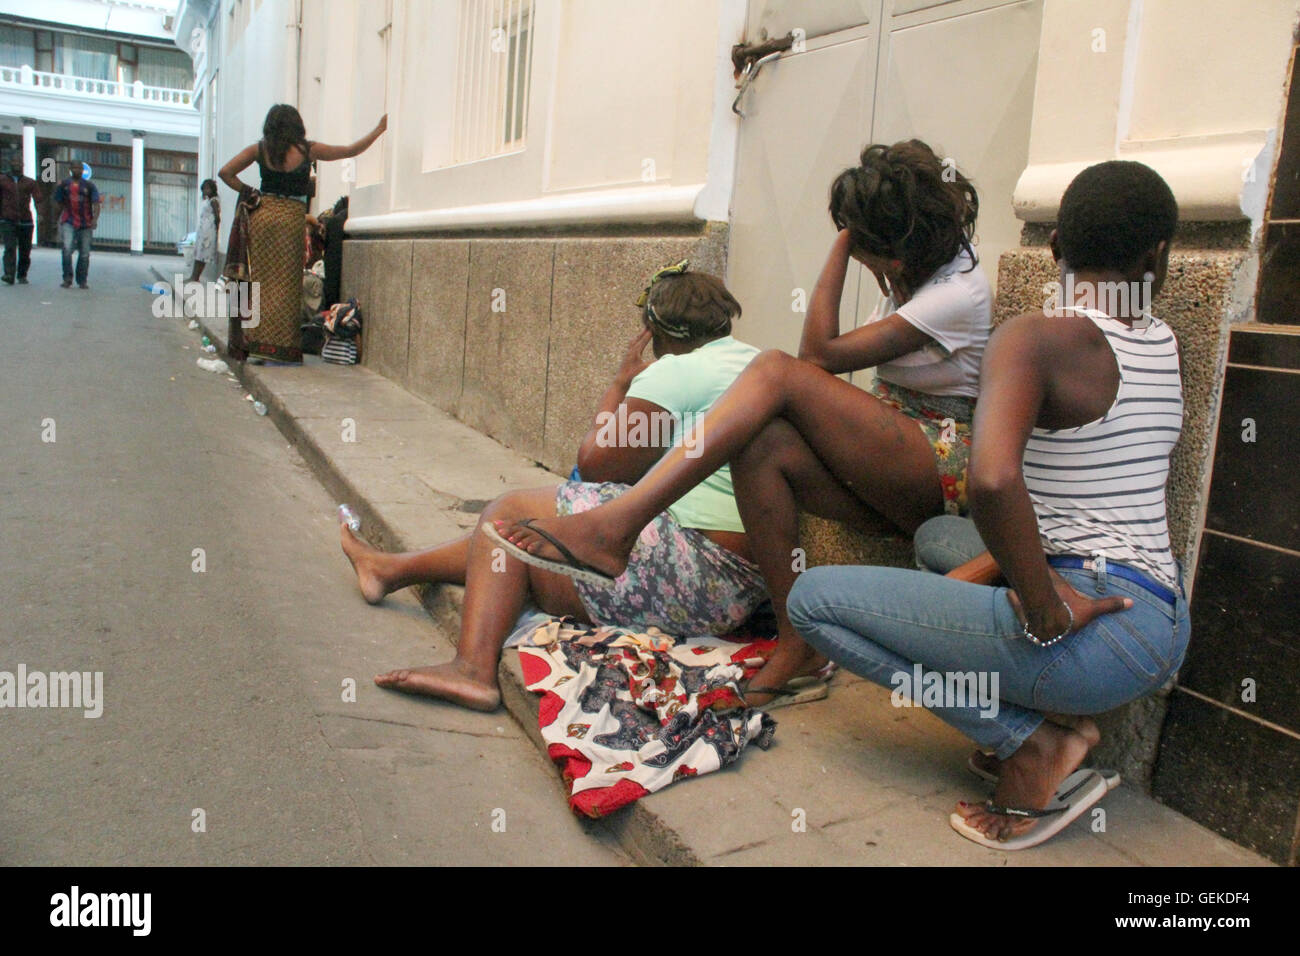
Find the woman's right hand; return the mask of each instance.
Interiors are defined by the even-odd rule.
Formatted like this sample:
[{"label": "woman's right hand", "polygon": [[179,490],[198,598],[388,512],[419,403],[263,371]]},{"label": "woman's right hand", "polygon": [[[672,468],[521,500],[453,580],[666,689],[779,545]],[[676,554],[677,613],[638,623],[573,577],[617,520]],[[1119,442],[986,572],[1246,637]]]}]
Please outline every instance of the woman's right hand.
[{"label": "woman's right hand", "polygon": [[630,341],[624,355],[614,381],[625,389],[629,387],[633,379],[656,359],[644,360],[643,354],[646,347],[651,341],[653,337],[650,329],[646,328],[638,332]]},{"label": "woman's right hand", "polygon": [[386,112],[381,118],[375,127],[376,135],[380,135],[387,130],[388,120]]}]

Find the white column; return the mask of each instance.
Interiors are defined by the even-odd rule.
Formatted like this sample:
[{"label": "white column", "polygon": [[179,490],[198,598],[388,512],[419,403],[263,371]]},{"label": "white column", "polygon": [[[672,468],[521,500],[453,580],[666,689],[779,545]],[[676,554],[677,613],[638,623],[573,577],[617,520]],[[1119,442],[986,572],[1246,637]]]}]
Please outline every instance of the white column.
[{"label": "white column", "polygon": [[36,120],[29,117],[22,117],[22,140],[23,162],[23,174],[33,179],[37,179],[36,158],[36,141],[35,128]]},{"label": "white column", "polygon": [[132,177],[130,214],[131,218],[130,233],[130,252],[134,255],[143,254],[144,230],[145,195],[144,182],[144,131],[132,130]]}]

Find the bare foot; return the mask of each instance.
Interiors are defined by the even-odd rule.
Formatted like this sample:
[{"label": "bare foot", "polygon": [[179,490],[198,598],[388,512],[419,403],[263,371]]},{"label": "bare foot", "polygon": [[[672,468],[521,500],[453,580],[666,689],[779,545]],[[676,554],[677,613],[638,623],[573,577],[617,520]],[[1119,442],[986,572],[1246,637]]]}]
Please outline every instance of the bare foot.
[{"label": "bare foot", "polygon": [[1088,716],[1059,714],[1055,713],[1043,713],[1046,720],[1058,725],[1075,731],[1087,740],[1089,750],[1096,746],[1101,738],[1100,730],[1092,717]]},{"label": "bare foot", "polygon": [[[1094,720],[1087,716],[1069,715],[1046,713],[1045,718],[1055,724],[1075,731],[1086,740],[1089,751],[1099,743],[1101,734]],[[995,755],[976,750],[970,760],[975,767],[995,777],[1000,777],[1002,762]]]},{"label": "bare foot", "polygon": [[[822,671],[831,663],[825,655],[818,652],[812,655],[800,670],[797,676],[822,676]],[[825,675],[825,679],[829,679],[829,675]]]},{"label": "bare foot", "polygon": [[[1041,809],[1048,805],[1062,781],[1080,765],[1090,749],[1088,739],[1080,732],[1045,721],[1011,757],[1001,763],[999,780],[992,803],[1000,806]],[[983,806],[959,802],[955,810],[970,825],[991,839],[1004,841],[1020,835],[1031,829],[1039,821],[988,813]]]},{"label": "bare foot", "polygon": [[970,759],[970,763],[977,768],[994,777],[999,777],[1001,773],[1001,765],[1002,761],[992,754],[987,754],[980,750],[976,750]]},{"label": "bare foot", "polygon": [[345,523],[340,523],[342,548],[354,568],[362,594],[366,601],[373,605],[379,603],[388,592],[387,583],[379,568],[382,553],[370,547],[358,538]]},{"label": "bare foot", "polygon": [[500,692],[495,682],[488,683],[472,677],[463,671],[457,660],[440,665],[396,670],[374,677],[376,685],[410,694],[429,696],[449,701],[464,707],[481,711],[495,711],[500,704]]},{"label": "bare foot", "polygon": [[[601,507],[577,514],[531,519],[531,523],[564,544],[579,561],[611,577],[618,577],[626,570],[630,554],[642,529],[638,528],[629,534],[612,527]],[[497,531],[502,537],[529,553],[539,557],[568,563],[566,557],[541,535],[516,521],[503,521],[494,522]]]},{"label": "bare foot", "polygon": [[[783,688],[792,678],[814,674],[817,668],[810,664],[819,659],[824,662],[825,658],[813,648],[800,641],[786,639],[784,644],[778,639],[776,650],[770,659],[765,663],[748,683],[747,687],[758,688]],[[777,695],[745,690],[744,697],[746,704],[752,707],[760,707],[768,703]]]}]

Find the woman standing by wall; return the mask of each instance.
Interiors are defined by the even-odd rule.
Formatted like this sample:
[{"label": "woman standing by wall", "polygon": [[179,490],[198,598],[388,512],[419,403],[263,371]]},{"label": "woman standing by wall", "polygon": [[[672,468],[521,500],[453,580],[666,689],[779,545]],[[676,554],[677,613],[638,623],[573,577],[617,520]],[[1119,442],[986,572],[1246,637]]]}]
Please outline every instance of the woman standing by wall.
[{"label": "woman standing by wall", "polygon": [[207,179],[201,185],[201,197],[199,223],[196,239],[194,263],[189,282],[197,282],[203,273],[206,263],[215,260],[217,245],[217,237],[220,226],[220,208],[215,180]]},{"label": "woman standing by wall", "polygon": [[[258,315],[231,318],[228,352],[236,359],[270,360],[296,364],[302,361],[300,324],[301,288],[306,212],[312,194],[311,163],[320,160],[338,160],[361,155],[386,129],[386,114],[370,133],[346,147],[308,141],[302,118],[294,107],[280,103],[269,110],[264,123],[262,139],[238,153],[218,173],[222,181],[240,194],[227,253],[226,277],[238,281],[258,282]],[[260,191],[241,183],[237,175],[256,161],[262,182]]]}]

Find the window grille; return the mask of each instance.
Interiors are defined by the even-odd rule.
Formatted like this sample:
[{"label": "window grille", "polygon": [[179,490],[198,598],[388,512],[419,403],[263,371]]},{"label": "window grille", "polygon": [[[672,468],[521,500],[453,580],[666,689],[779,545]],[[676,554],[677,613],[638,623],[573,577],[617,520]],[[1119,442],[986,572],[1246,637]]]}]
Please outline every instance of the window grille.
[{"label": "window grille", "polygon": [[452,163],[462,163],[523,149],[525,145],[533,42],[534,0],[461,0],[457,56],[458,66],[453,120]]}]

